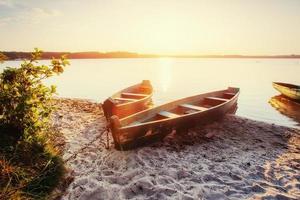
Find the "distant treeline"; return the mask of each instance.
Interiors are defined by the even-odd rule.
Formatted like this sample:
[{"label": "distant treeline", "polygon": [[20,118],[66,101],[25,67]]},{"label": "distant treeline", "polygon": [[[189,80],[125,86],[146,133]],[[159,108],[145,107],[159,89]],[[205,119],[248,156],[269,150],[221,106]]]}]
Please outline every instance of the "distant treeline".
[{"label": "distant treeline", "polygon": [[[66,55],[68,59],[94,59],[117,58],[155,58],[163,57],[186,58],[258,58],[256,59],[263,58],[300,58],[300,55],[259,55],[255,56],[239,55],[162,55],[146,54],[142,54],[127,52],[123,52],[120,51],[116,52],[109,52],[105,53],[99,52],[44,52],[42,56],[42,59],[47,59],[58,58],[63,55]],[[5,55],[8,59],[9,60],[29,59],[31,58],[31,54],[32,53],[28,52],[3,51],[1,53]]]},{"label": "distant treeline", "polygon": [[[141,55],[136,53],[126,52],[109,52],[105,53],[97,52],[43,52],[41,60],[42,59],[47,59],[58,58],[62,56],[62,55],[66,55],[68,59],[95,59],[114,58],[139,58],[156,57],[158,56],[153,55]],[[31,52],[24,52],[6,51],[2,51],[4,52],[0,52],[1,53],[5,55],[8,59],[9,60],[30,59],[31,57]]]}]

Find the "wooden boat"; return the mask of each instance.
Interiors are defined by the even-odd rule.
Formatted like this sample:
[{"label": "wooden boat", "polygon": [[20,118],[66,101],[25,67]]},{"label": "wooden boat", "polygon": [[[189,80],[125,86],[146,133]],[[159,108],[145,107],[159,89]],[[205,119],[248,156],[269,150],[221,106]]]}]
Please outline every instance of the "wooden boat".
[{"label": "wooden boat", "polygon": [[109,120],[111,116],[115,115],[121,118],[125,117],[148,108],[152,101],[151,100],[153,92],[153,89],[151,84],[149,80],[143,80],[142,83],[135,85],[132,86],[122,90],[114,94],[103,102],[102,106],[106,119]]},{"label": "wooden boat", "polygon": [[273,87],[277,90],[283,95],[294,100],[300,101],[300,86],[295,85],[286,83],[277,82],[273,82]]},{"label": "wooden boat", "polygon": [[235,88],[229,87],[228,89],[202,94],[181,99],[159,106],[145,110],[122,119],[116,116],[112,116],[110,120],[110,127],[116,148],[120,150],[126,150],[147,144],[161,139],[174,130],[183,130],[199,124],[205,124],[222,117],[236,105],[239,93],[239,88]]},{"label": "wooden boat", "polygon": [[292,119],[299,124],[300,124],[300,103],[297,102],[289,99],[282,95],[277,95],[279,96],[275,96],[270,99],[269,102],[273,108],[274,107],[277,110],[282,114]]}]

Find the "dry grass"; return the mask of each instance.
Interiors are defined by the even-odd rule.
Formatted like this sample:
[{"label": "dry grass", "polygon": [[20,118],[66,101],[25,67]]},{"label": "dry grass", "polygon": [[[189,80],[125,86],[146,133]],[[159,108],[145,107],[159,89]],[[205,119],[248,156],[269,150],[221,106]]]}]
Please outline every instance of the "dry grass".
[{"label": "dry grass", "polygon": [[29,140],[15,140],[12,138],[7,136],[6,134],[14,135],[11,131],[17,131],[12,129],[10,130],[5,126],[5,130],[0,128],[0,199],[43,199],[47,198],[63,179],[65,170],[63,162],[59,154],[59,152],[50,141],[53,140],[47,140],[40,135],[34,137]]}]

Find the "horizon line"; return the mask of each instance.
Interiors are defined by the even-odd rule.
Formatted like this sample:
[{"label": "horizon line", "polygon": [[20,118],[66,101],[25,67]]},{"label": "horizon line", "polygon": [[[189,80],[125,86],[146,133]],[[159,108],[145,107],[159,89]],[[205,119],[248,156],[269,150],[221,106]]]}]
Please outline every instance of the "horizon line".
[{"label": "horizon line", "polygon": [[[67,54],[88,54],[90,53],[102,55],[109,54],[125,54],[134,56],[134,55],[138,56],[169,57],[233,57],[274,57],[283,56],[296,57],[300,56],[300,53],[295,53],[283,54],[285,53],[279,54],[248,54],[232,53],[228,54],[220,53],[204,54],[198,53],[200,54],[194,53],[180,53],[176,54],[160,53],[145,53],[129,51],[118,50],[112,51],[60,51],[46,51],[42,50],[43,53]],[[1,50],[0,53],[32,53],[32,51],[26,51],[6,50]]]}]

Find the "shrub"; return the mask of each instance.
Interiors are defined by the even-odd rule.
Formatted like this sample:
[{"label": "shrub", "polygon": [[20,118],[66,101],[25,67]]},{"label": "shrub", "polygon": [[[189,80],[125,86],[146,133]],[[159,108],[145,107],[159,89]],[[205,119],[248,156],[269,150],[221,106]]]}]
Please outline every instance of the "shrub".
[{"label": "shrub", "polygon": [[8,124],[22,131],[22,135],[29,139],[34,134],[41,132],[47,128],[48,123],[47,123],[53,107],[51,103],[51,97],[56,90],[55,86],[47,87],[42,83],[43,80],[52,76],[63,72],[65,66],[69,64],[65,57],[61,57],[60,59],[52,59],[50,66],[42,65],[38,65],[37,60],[41,57],[42,52],[36,48],[34,53],[32,53],[32,58],[23,62],[19,68],[15,68],[9,67],[5,69],[0,76],[0,124]]},{"label": "shrub", "polygon": [[0,63],[4,63],[2,62],[8,58],[4,55],[4,54],[0,53]]},{"label": "shrub", "polygon": [[[8,67],[0,74],[0,199],[44,199],[58,185],[64,174],[64,165],[61,158],[46,139],[50,132],[48,122],[50,115],[53,110],[52,96],[56,90],[54,86],[46,87],[42,81],[54,75],[62,73],[65,67],[69,64],[65,57],[58,59],[52,59],[50,66],[37,64],[42,52],[36,48],[31,59],[23,61],[20,67],[16,68]],[[5,58],[0,56],[0,61]]]}]

